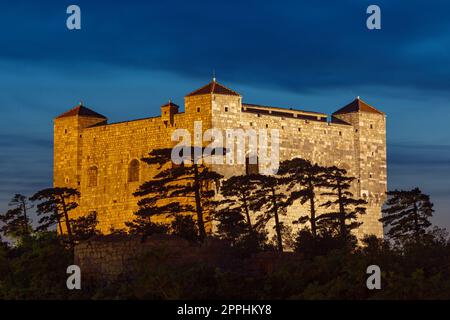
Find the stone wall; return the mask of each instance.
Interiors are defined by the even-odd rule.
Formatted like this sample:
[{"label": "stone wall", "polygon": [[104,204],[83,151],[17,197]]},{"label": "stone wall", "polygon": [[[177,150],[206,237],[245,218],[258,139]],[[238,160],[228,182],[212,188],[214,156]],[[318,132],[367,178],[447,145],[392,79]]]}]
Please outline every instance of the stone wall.
[{"label": "stone wall", "polygon": [[96,280],[111,281],[117,279],[122,276],[129,276],[133,274],[139,266],[139,259],[145,256],[147,257],[148,268],[156,267],[161,264],[173,266],[180,266],[202,264],[217,267],[227,268],[230,263],[234,263],[231,252],[224,242],[214,239],[209,239],[202,245],[189,243],[188,241],[177,237],[166,235],[154,235],[145,239],[135,236],[111,235],[104,237],[98,237],[81,243],[75,246],[74,255],[74,263],[80,267],[83,278],[90,280]]},{"label": "stone wall", "polygon": [[[382,226],[378,220],[381,216],[381,209],[386,189],[386,147],[385,118],[384,114],[357,112],[337,115],[335,119],[340,121],[326,121],[323,114],[308,113],[304,116],[300,113],[290,117],[280,115],[276,109],[266,112],[258,112],[242,103],[242,96],[221,94],[204,94],[185,97],[185,113],[176,113],[175,109],[163,107],[162,116],[112,124],[105,124],[103,119],[88,117],[68,117],[55,120],[54,185],[77,188],[81,193],[80,206],[72,216],[83,215],[93,211],[97,212],[100,230],[107,234],[111,228],[120,229],[125,227],[124,223],[133,219],[133,213],[137,208],[137,200],[132,193],[144,182],[150,179],[156,173],[156,167],[151,167],[141,161],[152,149],[173,147],[177,142],[170,141],[172,133],[175,129],[184,128],[194,133],[194,121],[202,121],[202,132],[212,128],[220,130],[226,138],[226,129],[278,129],[280,134],[280,161],[297,157],[301,157],[323,165],[334,165],[346,169],[349,174],[357,178],[352,187],[352,192],[357,196],[364,197],[369,203],[367,214],[363,219],[364,224],[358,231],[358,236],[371,233],[382,237]],[[227,177],[245,173],[245,165],[234,163],[219,165],[213,165],[213,169]],[[300,215],[308,214],[308,207],[295,203],[281,220],[288,225]],[[140,160],[139,181],[130,182],[128,178],[128,168],[132,160]],[[91,186],[88,173],[91,167],[97,169],[97,183]],[[175,114],[167,114],[168,110]]]}]

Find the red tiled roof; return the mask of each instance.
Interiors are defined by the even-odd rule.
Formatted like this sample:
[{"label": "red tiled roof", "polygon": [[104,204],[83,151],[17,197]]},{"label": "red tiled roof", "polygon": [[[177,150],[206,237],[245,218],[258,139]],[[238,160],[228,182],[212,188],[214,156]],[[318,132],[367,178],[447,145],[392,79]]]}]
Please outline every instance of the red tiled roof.
[{"label": "red tiled roof", "polygon": [[213,81],[206,85],[198,89],[187,95],[187,96],[191,96],[209,94],[218,94],[227,95],[240,96],[238,93],[230,89],[229,89],[213,80]]},{"label": "red tiled roof", "polygon": [[169,102],[161,106],[162,107],[175,107],[179,108],[180,107],[176,104],[170,101]]},{"label": "red tiled roof", "polygon": [[81,105],[78,105],[72,109],[64,113],[57,117],[56,118],[56,119],[65,117],[78,116],[89,117],[102,118],[107,119],[106,117],[98,113],[97,113],[90,109],[80,104]]},{"label": "red tiled roof", "polygon": [[362,111],[360,112],[367,112],[371,113],[384,114],[384,113],[367,104],[358,97],[353,101],[347,105],[337,111],[333,113],[333,115],[338,114],[350,113]]}]

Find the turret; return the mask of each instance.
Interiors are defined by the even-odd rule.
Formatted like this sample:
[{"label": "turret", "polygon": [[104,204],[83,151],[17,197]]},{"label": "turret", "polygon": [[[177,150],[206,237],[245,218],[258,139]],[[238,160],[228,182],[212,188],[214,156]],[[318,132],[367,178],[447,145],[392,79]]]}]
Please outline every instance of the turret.
[{"label": "turret", "polygon": [[107,124],[107,118],[84,106],[80,103],[79,105],[57,117],[54,120],[54,179],[53,183],[55,187],[69,187],[79,189],[81,180],[81,169],[83,129],[94,125]]},{"label": "turret", "polygon": [[179,106],[173,103],[169,100],[169,102],[161,107],[161,119],[164,124],[166,128],[170,126],[173,126],[174,122],[174,115],[178,113],[179,111]]},{"label": "turret", "polygon": [[386,115],[382,112],[369,105],[358,97],[353,101],[332,114],[332,120],[335,122],[344,122],[353,126],[354,134],[355,165],[356,171],[354,174],[357,178],[355,195],[364,199],[369,203],[366,217],[363,218],[364,224],[361,229],[363,231],[371,225],[375,230],[379,230],[378,236],[382,236],[381,224],[377,221],[381,216],[381,208],[385,199],[385,194],[387,186],[386,145]]}]

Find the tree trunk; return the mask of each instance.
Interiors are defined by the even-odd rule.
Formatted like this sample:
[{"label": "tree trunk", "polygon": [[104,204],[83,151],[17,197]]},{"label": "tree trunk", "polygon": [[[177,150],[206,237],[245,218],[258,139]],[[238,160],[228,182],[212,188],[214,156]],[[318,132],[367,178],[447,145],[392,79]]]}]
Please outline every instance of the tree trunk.
[{"label": "tree trunk", "polygon": [[199,176],[198,168],[197,164],[194,164],[194,184],[195,200],[196,204],[197,222],[198,227],[199,231],[199,237],[202,242],[206,237],[206,232],[203,217],[203,213],[201,203],[200,187]]},{"label": "tree trunk", "polygon": [[345,210],[343,202],[342,193],[342,189],[339,180],[337,180],[338,202],[339,200],[339,212],[340,212],[339,216],[340,230],[340,234],[343,241],[346,238],[347,234],[345,219]]},{"label": "tree trunk", "polygon": [[22,205],[22,211],[24,219],[24,221],[23,230],[24,234],[28,234],[29,232],[28,224],[27,211],[25,200],[22,200],[21,207]]},{"label": "tree trunk", "polygon": [[248,227],[250,232],[253,233],[254,230],[253,229],[249,212],[249,210],[246,197],[243,195],[242,199],[244,206],[244,208],[246,216]]},{"label": "tree trunk", "polygon": [[277,235],[278,249],[278,250],[281,254],[283,252],[283,248],[282,239],[281,230],[278,213],[278,208],[276,200],[275,191],[275,190],[272,186],[272,200],[274,213],[275,223],[275,227]]},{"label": "tree trunk", "polygon": [[65,219],[66,226],[67,232],[69,238],[69,242],[72,243],[73,236],[72,233],[70,222],[66,206],[65,201],[63,196],[61,195],[60,197],[63,211]]},{"label": "tree trunk", "polygon": [[418,212],[417,203],[415,200],[413,205],[414,215],[414,220],[415,238],[415,239],[418,244],[420,240],[419,235],[420,237],[420,229],[418,219]]},{"label": "tree trunk", "polygon": [[309,183],[309,189],[310,193],[309,197],[310,203],[310,217],[311,231],[314,238],[316,238],[317,234],[316,217],[316,213],[314,197],[314,188],[312,185],[311,180]]}]

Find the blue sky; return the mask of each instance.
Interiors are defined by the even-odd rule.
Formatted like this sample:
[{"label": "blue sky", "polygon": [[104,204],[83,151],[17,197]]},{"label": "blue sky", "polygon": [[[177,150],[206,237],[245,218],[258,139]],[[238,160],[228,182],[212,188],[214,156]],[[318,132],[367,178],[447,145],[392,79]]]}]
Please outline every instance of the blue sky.
[{"label": "blue sky", "polygon": [[[418,187],[430,195],[435,204],[435,223],[450,228],[450,49],[450,3],[446,1],[411,1],[406,2],[349,0],[345,1],[168,1],[40,1],[0,2],[0,211],[6,210],[8,199],[16,192],[29,194],[52,183],[52,119],[82,101],[94,110],[107,116],[111,122],[157,115],[160,105],[170,99],[182,105],[184,95],[209,82],[214,69],[219,81],[242,94],[245,102],[286,106],[331,113],[360,95],[367,102],[387,113],[389,189]],[[71,4],[80,5],[82,14],[82,30],[72,32],[66,28],[66,7]],[[366,9],[372,3],[381,7],[382,30],[371,31],[366,28]]]}]

